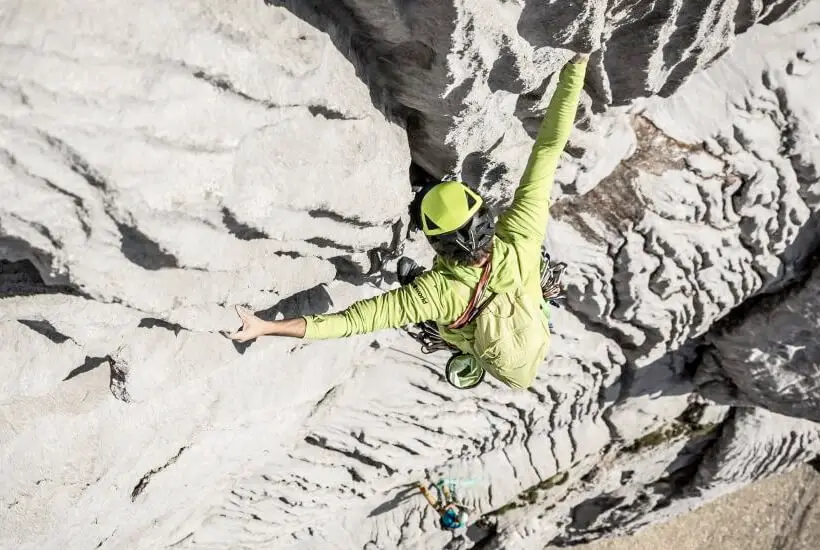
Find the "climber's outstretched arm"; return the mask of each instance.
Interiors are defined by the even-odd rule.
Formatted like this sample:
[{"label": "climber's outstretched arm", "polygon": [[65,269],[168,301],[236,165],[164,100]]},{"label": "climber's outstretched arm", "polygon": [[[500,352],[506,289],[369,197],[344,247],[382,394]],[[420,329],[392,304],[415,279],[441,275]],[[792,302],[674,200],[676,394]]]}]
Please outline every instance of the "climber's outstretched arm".
[{"label": "climber's outstretched arm", "polygon": [[309,316],[305,318],[307,325],[305,338],[324,339],[342,337],[373,332],[390,328],[397,328],[429,320],[444,322],[452,322],[461,312],[447,281],[437,272],[429,271],[419,276],[409,284],[372,298],[357,302],[347,309],[337,314]]},{"label": "climber's outstretched arm", "polygon": [[534,241],[540,246],[545,236],[555,172],[560,157],[572,130],[578,103],[584,80],[588,57],[582,54],[578,54],[562,68],[557,88],[551,100],[540,128],[525,170],[511,205],[500,218],[497,227],[498,236],[506,240],[526,239]]},{"label": "climber's outstretched arm", "polygon": [[237,308],[237,312],[244,323],[242,329],[229,336],[233,339],[244,342],[265,335],[289,336],[312,339],[328,339],[368,333],[389,328],[397,328],[429,320],[433,320],[450,323],[461,314],[460,306],[444,277],[435,272],[428,272],[419,276],[410,284],[369,299],[358,301],[346,310],[335,314],[310,316],[280,321],[263,321],[244,308]]}]

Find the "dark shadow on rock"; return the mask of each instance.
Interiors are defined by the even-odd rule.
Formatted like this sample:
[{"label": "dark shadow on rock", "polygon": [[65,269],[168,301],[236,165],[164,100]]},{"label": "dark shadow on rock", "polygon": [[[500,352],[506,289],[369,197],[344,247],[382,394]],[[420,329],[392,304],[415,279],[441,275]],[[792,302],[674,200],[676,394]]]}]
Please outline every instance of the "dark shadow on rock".
[{"label": "dark shadow on rock", "polygon": [[675,66],[673,70],[668,75],[664,84],[657,94],[660,98],[668,98],[681,87],[686,80],[698,69],[698,58],[693,56],[683,60]]},{"label": "dark shadow on rock", "polygon": [[468,526],[465,536],[472,543],[471,550],[478,550],[495,547],[496,540],[496,536],[498,532],[498,521],[496,518],[482,517]]},{"label": "dark shadow on rock", "polygon": [[389,465],[362,452],[360,449],[355,447],[351,450],[344,448],[335,446],[328,442],[327,438],[313,434],[310,434],[303,439],[305,443],[319,448],[338,453],[350,459],[356,460],[364,465],[368,466],[380,471],[384,469],[389,476],[395,474],[397,470]]},{"label": "dark shadow on rock", "polygon": [[703,23],[703,16],[713,4],[713,0],[689,0],[684,8],[679,10],[674,24],[675,28],[662,49],[662,56],[664,65],[669,72],[663,85],[658,93],[659,97],[668,97],[678,89],[697,69],[703,53],[703,47],[695,44],[701,40],[700,28]]},{"label": "dark shadow on rock", "polygon": [[435,185],[440,182],[440,178],[435,177],[419,165],[415,163],[411,163],[410,170],[410,177],[411,187],[414,191],[413,197],[408,206],[409,221],[408,232],[408,237],[410,231],[421,231],[421,220],[420,216],[421,202],[425,195]]},{"label": "dark shadow on rock", "polygon": [[322,237],[313,237],[305,240],[305,242],[311,244],[320,248],[334,248],[343,251],[352,253],[355,251],[354,247],[333,241],[334,240]]},{"label": "dark shadow on rock", "polygon": [[233,340],[231,342],[235,349],[240,355],[244,354],[247,349],[253,344],[253,340],[245,342],[241,342]]},{"label": "dark shadow on rock", "polygon": [[778,21],[783,18],[789,16],[810,3],[805,0],[785,0],[780,2],[767,2],[768,6],[767,6],[770,10],[760,21],[761,24],[769,25]]},{"label": "dark shadow on rock", "polygon": [[589,16],[589,10],[595,9],[593,2],[575,1],[565,1],[561,2],[525,2],[517,26],[518,33],[534,48],[552,47],[587,52],[593,50],[595,43],[591,35],[593,28],[589,25],[581,25],[579,33],[574,35],[570,33],[576,22],[587,20]]},{"label": "dark shadow on rock", "polygon": [[[367,28],[356,14],[341,1],[334,2],[295,0],[263,0],[265,5],[284,8],[313,27],[327,34],[338,51],[351,62],[355,69],[357,77],[368,86],[372,104],[389,119],[403,126],[403,117],[395,115],[395,106],[391,100],[390,95],[377,71],[371,69],[377,61],[390,54],[391,47],[380,42],[370,35],[371,29]],[[398,45],[392,44],[393,49]]]},{"label": "dark shadow on rock", "polygon": [[226,207],[222,207],[222,220],[223,224],[233,236],[238,239],[248,241],[252,240],[267,239],[267,234],[253,227],[239,221],[231,210]]},{"label": "dark shadow on rock", "polygon": [[387,3],[382,0],[349,1],[339,0],[332,2],[316,0],[264,0],[266,5],[284,8],[315,28],[327,34],[338,51],[353,64],[358,78],[368,86],[372,103],[389,120],[407,129],[411,152],[415,160],[434,172],[446,170],[454,156],[436,145],[442,142],[444,127],[442,122],[458,111],[468,90],[446,94],[451,81],[446,58],[453,47],[452,38],[457,19],[456,7],[452,3],[435,0],[418,0],[414,2]]},{"label": "dark shadow on rock", "polygon": [[820,473],[820,455],[819,455],[812,460],[808,462],[808,465],[813,468],[815,472]]},{"label": "dark shadow on rock", "polygon": [[311,288],[296,293],[278,302],[274,305],[264,310],[257,311],[256,315],[267,321],[274,320],[276,316],[280,314],[286,318],[292,318],[310,315],[315,315],[327,313],[333,305],[332,300],[324,284],[320,284]]},{"label": "dark shadow on rock", "polygon": [[360,255],[349,254],[336,256],[328,259],[337,270],[335,279],[359,286],[366,284],[393,284],[398,281],[396,274],[384,269],[385,263],[399,257],[403,250],[403,242],[405,238],[405,224],[403,220],[399,220],[393,224],[391,241],[368,251],[366,260],[361,259]]},{"label": "dark shadow on rock", "polygon": [[499,56],[494,62],[489,74],[487,84],[492,92],[503,91],[518,94],[524,92],[526,83],[521,77],[520,69],[517,63],[517,58],[507,42],[503,42],[500,47]]},{"label": "dark shadow on rock", "polygon": [[756,21],[763,6],[758,2],[754,0],[740,0],[734,17],[735,32],[739,34],[748,30]]},{"label": "dark shadow on rock", "polygon": [[308,210],[308,215],[313,218],[323,218],[330,219],[337,222],[362,228],[374,226],[373,224],[359,220],[358,218],[349,218],[328,209],[317,209]]},{"label": "dark shadow on rock", "polygon": [[57,250],[63,250],[63,243],[52,234],[49,228],[41,224],[36,222],[28,221],[27,223],[34,229],[42,236],[47,239],[53,248]]},{"label": "dark shadow on rock", "polygon": [[280,257],[289,257],[294,259],[304,257],[302,253],[294,251],[274,251],[273,254]]},{"label": "dark shadow on rock", "polygon": [[602,494],[602,495],[588,499],[575,506],[571,512],[571,523],[568,528],[577,531],[584,531],[594,524],[602,514],[617,507],[620,503],[624,501],[624,497],[616,496],[609,494]]},{"label": "dark shadow on rock", "polygon": [[639,368],[629,367],[630,375],[626,381],[628,386],[625,390],[629,393],[623,394],[621,398],[632,398],[644,396],[672,396],[687,395],[696,390],[693,380],[695,373],[702,363],[705,355],[710,346],[701,337],[690,341],[680,348],[668,353],[654,362]]},{"label": "dark shadow on rock", "polygon": [[[502,162],[491,167],[484,175],[484,189],[489,188],[494,186],[504,179],[509,171],[508,165]],[[488,206],[494,213],[499,214],[507,205],[505,202],[493,200],[488,197],[487,202]]]},{"label": "dark shadow on rock", "polygon": [[555,73],[546,78],[538,87],[527,93],[519,95],[514,112],[514,115],[522,124],[529,137],[534,140],[537,136],[542,121],[545,113],[532,111],[538,105],[553,78],[558,77]]},{"label": "dark shadow on rock", "polygon": [[121,236],[121,251],[128,260],[146,270],[157,270],[165,268],[176,268],[180,266],[176,257],[162,249],[160,245],[142,232],[135,226],[116,221],[116,224]]},{"label": "dark shadow on rock", "polygon": [[0,258],[0,297],[25,296],[43,294],[63,294],[90,299],[90,296],[71,284],[52,284],[46,283],[37,266],[43,266],[42,269],[48,270],[52,260],[49,254],[29,246],[25,241],[4,237],[0,239],[0,256],[3,252],[4,244],[14,240],[13,250],[23,247],[31,258],[19,259],[20,260]]},{"label": "dark shadow on rock", "polygon": [[489,151],[485,152],[479,151],[474,151],[466,155],[462,163],[462,167],[461,172],[463,181],[472,187],[476,187],[481,181],[482,175],[487,171],[490,162],[489,155]]},{"label": "dark shadow on rock", "polygon": [[69,380],[79,375],[92,370],[107,362],[113,363],[111,356],[97,357],[93,357],[87,356],[83,364],[70,371],[63,381]]},{"label": "dark shadow on rock", "polygon": [[393,284],[398,280],[395,273],[383,269],[383,265],[386,260],[390,258],[395,257],[395,253],[391,251],[382,249],[372,249],[368,254],[368,261],[370,268],[365,267],[360,263],[355,261],[349,256],[337,256],[329,259],[337,271],[335,279],[341,281],[357,286],[361,286],[365,284],[378,284],[380,283]]},{"label": "dark shadow on rock", "polygon": [[408,500],[418,493],[421,496],[417,488],[413,485],[404,488],[389,500],[381,504],[369,513],[367,517],[374,517],[391,511],[398,507],[403,501]]},{"label": "dark shadow on rock", "polygon": [[64,141],[52,135],[42,132],[41,134],[48,144],[63,155],[72,171],[81,177],[92,187],[102,192],[106,192],[109,186],[104,176],[83,157],[78,150],[74,148]]},{"label": "dark shadow on rock", "polygon": [[[280,314],[286,319],[302,317],[303,316],[323,314],[328,312],[332,306],[332,300],[323,283],[311,288],[301,291],[281,300],[269,308],[254,312],[257,316],[266,321],[272,321]],[[256,341],[241,342],[230,340],[237,352],[242,355]],[[225,331],[221,334],[227,337],[232,331]]]},{"label": "dark shadow on rock", "polygon": [[469,186],[477,190],[481,193],[486,183],[497,183],[497,181],[485,181],[490,175],[490,156],[495,149],[503,142],[503,135],[494,144],[484,151],[475,151],[468,154],[464,159],[462,163],[461,172],[462,181]]},{"label": "dark shadow on rock", "polygon": [[314,116],[321,116],[328,120],[349,120],[350,118],[342,112],[320,105],[310,105],[307,110]]},{"label": "dark shadow on rock", "polygon": [[440,178],[435,177],[419,165],[412,161],[409,168],[409,177],[412,189],[423,189],[431,186],[439,182]]},{"label": "dark shadow on rock", "polygon": [[18,319],[19,323],[44,336],[54,343],[59,344],[63,343],[71,338],[59,332],[49,321],[43,320],[38,320]]},{"label": "dark shadow on rock", "polygon": [[[606,54],[603,61],[609,81],[613,105],[624,105],[630,103],[635,99],[652,95],[650,88],[650,62],[655,56],[658,44],[663,42],[669,20],[677,11],[673,2],[664,1],[640,6],[627,6],[623,9],[632,9],[628,21],[614,28],[606,45]],[[689,11],[688,7],[684,6],[680,11]],[[684,16],[677,12],[678,18]]]},{"label": "dark shadow on rock", "polygon": [[140,320],[138,327],[143,328],[161,328],[173,332],[176,337],[182,330],[186,330],[179,323],[172,323],[162,319],[150,317],[145,317]]},{"label": "dark shadow on rock", "polygon": [[666,468],[664,479],[671,484],[670,491],[670,496],[681,496],[685,490],[691,487],[695,480],[695,476],[700,465],[709,450],[717,441],[723,425],[709,426],[704,426],[697,424],[691,424],[699,427],[686,434],[690,438],[678,454]]}]

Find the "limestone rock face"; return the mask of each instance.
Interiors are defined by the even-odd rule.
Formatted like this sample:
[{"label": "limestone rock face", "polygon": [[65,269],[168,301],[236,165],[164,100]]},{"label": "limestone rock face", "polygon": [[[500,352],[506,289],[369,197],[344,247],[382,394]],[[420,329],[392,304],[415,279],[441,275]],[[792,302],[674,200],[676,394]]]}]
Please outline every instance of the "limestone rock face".
[{"label": "limestone rock face", "polygon": [[182,308],[267,299],[271,293],[285,297],[332,278],[336,270],[328,259],[389,246],[410,196],[406,184],[408,151],[403,129],[386,121],[372,105],[365,85],[324,35],[283,10],[272,10],[249,1],[235,8],[207,2],[172,8],[153,3],[124,14],[122,2],[97,2],[98,12],[66,6],[56,11],[39,2],[8,12],[4,35],[2,104],[3,250],[7,261],[33,261],[47,283],[68,281],[91,298],[125,304],[152,315]]},{"label": "limestone rock face", "polygon": [[703,394],[719,401],[747,406],[757,406],[785,414],[820,422],[820,395],[814,390],[820,370],[820,345],[815,335],[820,328],[820,312],[817,305],[820,301],[820,271],[816,267],[804,285],[754,301],[732,316],[738,324],[725,328],[712,339],[704,357],[703,369],[699,369],[697,379]]},{"label": "limestone rock face", "polygon": [[408,132],[414,160],[436,177],[458,172],[476,184],[497,185],[500,180],[514,184],[523,168],[522,160],[540,121],[554,83],[551,78],[569,57],[567,50],[596,51],[591,60],[587,82],[588,106],[597,112],[607,106],[631,104],[636,98],[671,95],[692,75],[715,60],[733,44],[736,36],[756,24],[768,24],[788,16],[809,3],[805,0],[769,0],[726,2],[710,0],[661,2],[649,0],[607,2],[602,0],[559,2],[472,0],[403,2],[394,0],[344,0],[337,2],[305,2],[298,0],[266,0],[267,4],[283,6],[330,33],[341,50],[351,57],[381,97],[403,110],[411,121]]},{"label": "limestone rock face", "polygon": [[[510,548],[561,547],[630,531],[686,511],[756,479],[814,460],[820,453],[818,365],[820,317],[820,109],[820,4],[794,0],[719,2],[564,2],[348,0],[337,2],[191,0],[181,3],[100,1],[82,3],[27,1],[0,6],[0,508],[0,548]],[[456,391],[442,378],[446,354],[421,355],[415,342],[398,329],[333,341],[265,339],[239,346],[219,333],[237,327],[232,305],[245,302],[267,319],[333,311],[395,287],[394,260],[404,252],[429,265],[433,254],[408,221],[413,185],[451,174],[474,184],[500,209],[512,194],[561,66],[574,50],[594,50],[575,131],[559,168],[547,241],[552,256],[568,262],[566,307],[553,311],[553,347],[532,389],[514,393],[490,379],[471,391]],[[426,478],[451,480],[472,514],[465,532],[443,533],[414,484]]]}]

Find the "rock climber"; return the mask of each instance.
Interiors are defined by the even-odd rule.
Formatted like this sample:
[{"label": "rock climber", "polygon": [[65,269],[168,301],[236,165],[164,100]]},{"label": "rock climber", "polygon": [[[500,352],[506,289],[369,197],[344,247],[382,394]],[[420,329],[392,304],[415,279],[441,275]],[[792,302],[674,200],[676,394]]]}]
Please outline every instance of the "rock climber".
[{"label": "rock climber", "polygon": [[378,296],[360,301],[341,312],[264,322],[246,308],[236,307],[243,327],[229,337],[241,343],[267,334],[312,339],[328,339],[415,325],[418,331],[407,330],[429,350],[446,349],[453,352],[446,369],[447,381],[459,388],[472,388],[483,379],[485,371],[515,390],[530,387],[550,345],[548,300],[554,296],[564,266],[552,267],[543,250],[555,169],[572,129],[589,55],[578,53],[561,69],[559,81],[538,132],[529,160],[510,207],[495,220],[479,194],[460,181],[445,181],[431,186],[421,200],[419,215],[422,230],[437,255],[431,270],[426,271],[408,258],[400,259],[397,271],[401,287]]},{"label": "rock climber", "polygon": [[[433,509],[439,514],[439,528],[452,531],[463,528],[466,525],[469,518],[469,509],[465,506],[459,503],[456,494],[454,484],[447,484],[443,481],[437,482],[439,483],[426,485],[420,482],[417,486],[419,490]],[[430,491],[430,487],[434,488],[436,492],[436,497]]]}]

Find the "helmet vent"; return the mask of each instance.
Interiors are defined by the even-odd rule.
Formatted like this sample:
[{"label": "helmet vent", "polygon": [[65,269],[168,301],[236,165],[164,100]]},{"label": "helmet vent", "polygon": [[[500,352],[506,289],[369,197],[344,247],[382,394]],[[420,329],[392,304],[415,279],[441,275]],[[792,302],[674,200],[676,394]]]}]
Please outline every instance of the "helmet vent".
[{"label": "helmet vent", "polygon": [[475,198],[470,194],[465,191],[465,194],[467,202],[467,206],[468,210],[471,210],[476,203],[477,202]]},{"label": "helmet vent", "polygon": [[429,217],[430,216],[425,215],[425,219],[427,227],[430,230],[436,230],[441,228]]}]

